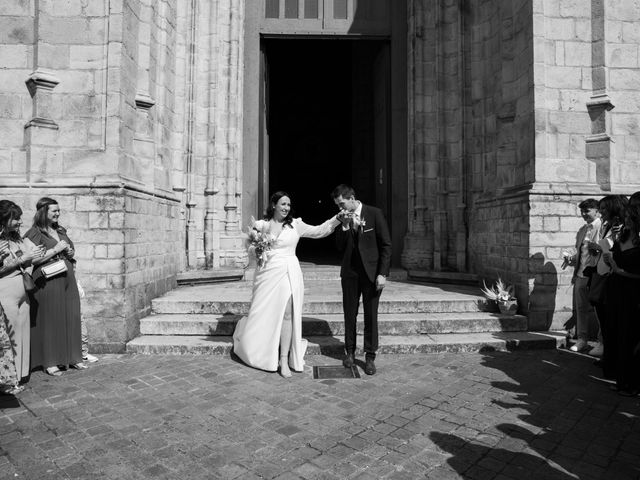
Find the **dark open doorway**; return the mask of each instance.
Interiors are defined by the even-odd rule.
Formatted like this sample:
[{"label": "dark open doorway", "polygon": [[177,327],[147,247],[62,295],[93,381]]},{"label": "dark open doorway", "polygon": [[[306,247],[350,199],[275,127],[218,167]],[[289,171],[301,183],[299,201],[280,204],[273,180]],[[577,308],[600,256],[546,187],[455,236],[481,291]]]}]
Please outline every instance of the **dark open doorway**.
[{"label": "dark open doorway", "polygon": [[[284,190],[290,193],[295,212],[308,224],[320,224],[338,211],[329,195],[337,183],[353,184],[360,201],[381,207],[387,215],[390,182],[389,173],[389,65],[388,42],[384,40],[311,39],[270,38],[262,40],[264,77],[264,117],[262,165],[264,187],[268,193]],[[338,263],[333,237],[321,240],[302,239],[298,247],[299,260],[325,264]]]}]

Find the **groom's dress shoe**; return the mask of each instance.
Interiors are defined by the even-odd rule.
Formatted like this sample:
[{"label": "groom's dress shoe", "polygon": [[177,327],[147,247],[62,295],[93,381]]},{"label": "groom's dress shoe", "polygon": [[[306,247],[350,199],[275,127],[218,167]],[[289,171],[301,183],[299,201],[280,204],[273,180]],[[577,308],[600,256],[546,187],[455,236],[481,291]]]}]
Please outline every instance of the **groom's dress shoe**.
[{"label": "groom's dress shoe", "polygon": [[348,352],[343,360],[343,366],[347,368],[352,368],[355,364],[355,357],[354,353],[350,353]]},{"label": "groom's dress shoe", "polygon": [[364,371],[367,375],[374,375],[376,372],[376,366],[375,368],[374,358],[370,357],[367,357],[366,360]]}]

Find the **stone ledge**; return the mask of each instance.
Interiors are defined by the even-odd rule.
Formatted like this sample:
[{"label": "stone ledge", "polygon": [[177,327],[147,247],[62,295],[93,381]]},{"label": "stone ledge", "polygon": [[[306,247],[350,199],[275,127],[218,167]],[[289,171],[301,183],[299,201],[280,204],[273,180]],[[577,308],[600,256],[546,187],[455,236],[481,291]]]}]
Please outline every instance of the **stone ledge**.
[{"label": "stone ledge", "polygon": [[[378,354],[403,354],[424,353],[510,351],[514,350],[553,349],[558,347],[559,337],[551,332],[540,333],[520,332],[503,333],[447,334],[413,336],[409,337],[399,336],[380,336]],[[132,340],[127,345],[127,353],[175,355],[189,354],[212,355],[230,355],[234,341],[231,336],[220,337],[206,336],[159,336],[145,335]],[[328,355],[341,356],[344,351],[344,345],[341,339],[334,337],[307,337],[308,343],[307,355]],[[357,355],[361,356],[364,352],[358,347]]]},{"label": "stone ledge", "polygon": [[181,272],[176,275],[178,285],[187,285],[206,284],[233,281],[238,281],[243,279],[245,272],[243,269],[223,269],[219,270],[198,270]]},{"label": "stone ledge", "polygon": [[[402,313],[382,314],[378,315],[378,327],[380,335],[416,335],[454,333],[505,332],[523,331],[527,330],[527,318],[520,315],[503,315],[495,313],[477,312],[464,312],[460,313]],[[176,335],[225,336],[232,335],[236,325],[243,315],[187,314],[156,314],[140,320],[140,332],[144,335]],[[302,333],[307,336],[327,336],[344,335],[344,318],[342,313],[333,314],[307,315],[302,317]],[[358,333],[363,334],[364,322],[360,318],[357,324]]]},{"label": "stone ledge", "polygon": [[479,279],[478,275],[470,273],[454,272],[441,272],[414,270],[408,270],[408,278],[411,280],[432,283],[437,283],[475,286],[479,285]]}]

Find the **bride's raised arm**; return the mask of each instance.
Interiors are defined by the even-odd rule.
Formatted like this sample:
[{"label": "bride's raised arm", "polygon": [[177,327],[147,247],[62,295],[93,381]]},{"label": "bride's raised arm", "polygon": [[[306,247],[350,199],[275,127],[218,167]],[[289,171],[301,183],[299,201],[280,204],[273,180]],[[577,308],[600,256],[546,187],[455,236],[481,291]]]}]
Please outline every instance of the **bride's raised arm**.
[{"label": "bride's raised arm", "polygon": [[331,234],[337,226],[341,223],[337,218],[337,216],[334,216],[320,225],[314,226],[304,223],[301,218],[294,219],[293,225],[300,237],[312,238],[317,239],[323,238]]}]

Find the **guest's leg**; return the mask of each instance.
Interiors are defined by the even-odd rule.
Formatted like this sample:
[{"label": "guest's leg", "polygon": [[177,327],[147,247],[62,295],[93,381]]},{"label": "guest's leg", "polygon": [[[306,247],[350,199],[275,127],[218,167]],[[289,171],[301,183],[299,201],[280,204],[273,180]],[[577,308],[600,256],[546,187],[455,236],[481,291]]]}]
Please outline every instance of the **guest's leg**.
[{"label": "guest's leg", "polygon": [[3,305],[8,324],[7,329],[14,351],[14,363],[18,381],[29,375],[30,347],[30,320],[28,299],[24,290],[22,276],[15,276],[3,286],[3,297],[6,299]]},{"label": "guest's leg", "polygon": [[17,327],[18,331],[16,337],[16,342],[19,342],[21,345],[18,351],[20,355],[20,360],[16,354],[16,369],[18,377],[18,380],[21,380],[29,375],[30,369],[30,333],[31,329],[30,324],[30,307],[28,297],[26,293],[19,307],[19,323]]},{"label": "guest's leg", "polygon": [[587,283],[589,279],[587,278],[575,277],[574,294],[576,309],[576,316],[577,323],[576,327],[577,333],[577,341],[575,350],[580,351],[588,349],[589,325],[589,320],[594,308],[589,304],[588,296]]},{"label": "guest's leg", "polygon": [[81,340],[82,344],[81,348],[83,360],[87,358],[89,354],[88,347],[88,334],[85,320],[83,315],[81,315]]},{"label": "guest's leg", "polygon": [[286,378],[292,376],[289,366],[289,355],[292,337],[292,299],[290,297],[285,308],[281,330],[280,343],[280,374]]},{"label": "guest's leg", "polygon": [[596,310],[600,324],[602,337],[603,349],[602,364],[603,362],[603,373],[605,378],[615,378],[616,352],[616,347],[615,347],[617,340],[615,332],[607,306],[602,304],[596,305]]}]

